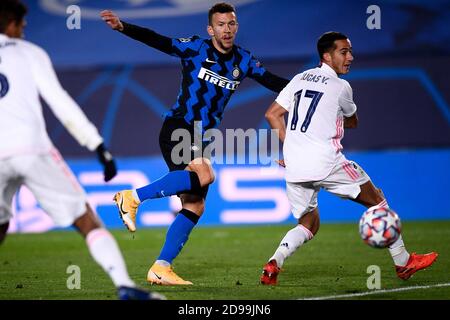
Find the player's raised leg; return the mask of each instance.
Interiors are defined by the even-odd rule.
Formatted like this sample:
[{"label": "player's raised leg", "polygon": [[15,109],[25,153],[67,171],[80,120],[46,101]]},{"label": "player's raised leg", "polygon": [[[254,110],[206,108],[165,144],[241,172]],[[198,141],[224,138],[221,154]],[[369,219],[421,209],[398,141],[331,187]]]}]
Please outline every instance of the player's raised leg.
[{"label": "player's raised leg", "polygon": [[[427,254],[419,254],[413,253],[409,254],[405,246],[402,235],[400,235],[399,239],[388,248],[394,263],[396,272],[398,277],[404,280],[408,279],[416,272],[424,269],[432,265],[439,255],[435,252],[431,252]],[[388,203],[384,196],[382,191],[374,186],[372,182],[368,181],[360,186],[361,190],[355,201],[369,208],[374,206],[389,207]]]},{"label": "player's raised leg", "polygon": [[210,184],[214,181],[214,174],[212,170],[211,164],[208,159],[203,158],[201,159],[195,159],[187,166],[185,170],[180,170],[172,171],[161,178],[146,186],[131,190],[124,190],[115,194],[114,199],[118,208],[120,216],[127,228],[133,233],[136,229],[136,217],[138,206],[145,200],[171,196],[186,193],[200,193],[202,189]]},{"label": "player's raised leg", "polygon": [[[179,170],[170,172],[164,176],[150,184],[143,187],[131,190],[123,190],[115,194],[114,199],[118,208],[120,216],[127,228],[133,233],[136,229],[136,219],[137,209],[141,202],[150,199],[160,198],[174,195],[198,189],[202,186],[199,178],[196,172],[185,170]],[[203,181],[204,185],[207,182]]]}]

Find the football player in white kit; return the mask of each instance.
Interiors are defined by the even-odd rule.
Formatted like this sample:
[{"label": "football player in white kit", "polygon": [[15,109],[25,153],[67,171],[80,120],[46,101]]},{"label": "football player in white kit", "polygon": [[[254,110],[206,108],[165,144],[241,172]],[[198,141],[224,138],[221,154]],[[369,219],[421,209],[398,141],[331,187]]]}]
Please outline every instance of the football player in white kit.
[{"label": "football player in white kit", "polygon": [[120,250],[114,238],[103,226],[101,222],[88,204],[85,193],[73,174],[51,142],[47,134],[39,97],[42,96],[56,116],[79,143],[92,151],[97,151],[99,159],[104,166],[105,181],[112,179],[116,173],[116,168],[111,155],[104,147],[102,138],[94,125],[90,122],[77,104],[60,85],[49,57],[45,51],[36,45],[22,39],[27,8],[17,0],[1,0],[0,5],[0,243],[5,238],[12,212],[11,203],[16,190],[22,185],[28,186],[42,207],[59,227],[66,227],[72,225],[85,237],[88,248],[95,261],[106,271],[117,288],[120,299],[160,299],[164,297],[137,288],[129,276]]},{"label": "football player in white kit", "polygon": [[[317,197],[318,193],[322,188],[340,197],[350,199],[367,207],[378,206],[389,206],[382,192],[374,186],[369,177],[359,165],[346,159],[342,152],[341,140],[344,134],[344,128],[356,128],[358,123],[357,108],[353,100],[352,89],[347,81],[340,79],[339,75],[348,74],[353,59],[351,42],[344,34],[336,32],[327,32],[319,38],[317,45],[321,63],[319,67],[307,70],[295,76],[279,95],[275,101],[266,112],[266,117],[272,128],[279,130],[279,138],[284,144],[283,149],[284,159],[279,163],[286,168],[285,176],[287,187],[287,195],[291,205],[293,214],[298,220],[298,225],[287,233],[272,257],[264,267],[260,280],[262,284],[273,285],[277,283],[277,276],[286,258],[293,254],[300,246],[312,239],[319,229],[319,219]],[[389,247],[396,269],[397,275],[405,280],[417,271],[430,266],[437,257],[437,252],[421,255],[413,253],[409,255],[401,237]],[[285,113],[289,113],[287,125],[284,118]]]}]

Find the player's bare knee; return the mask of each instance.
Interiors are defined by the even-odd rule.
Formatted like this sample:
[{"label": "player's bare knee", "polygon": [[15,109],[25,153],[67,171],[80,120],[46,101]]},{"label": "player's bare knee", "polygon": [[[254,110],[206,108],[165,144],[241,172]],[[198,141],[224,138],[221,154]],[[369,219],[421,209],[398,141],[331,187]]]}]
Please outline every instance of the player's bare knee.
[{"label": "player's bare knee", "polygon": [[201,187],[204,187],[209,185],[213,183],[215,179],[214,172],[213,174],[212,170],[203,170],[200,174],[198,173],[197,172]]},{"label": "player's bare knee", "polygon": [[215,180],[215,176],[213,171],[211,167],[209,167],[208,170],[203,179],[204,179],[204,184],[201,185],[204,186],[212,184]]},{"label": "player's bare knee", "polygon": [[191,162],[188,166],[188,170],[192,171],[196,173],[199,179],[200,185],[203,187],[213,183],[215,179],[215,176],[212,168],[211,163],[208,159],[204,158],[201,158],[201,160],[197,159]]}]

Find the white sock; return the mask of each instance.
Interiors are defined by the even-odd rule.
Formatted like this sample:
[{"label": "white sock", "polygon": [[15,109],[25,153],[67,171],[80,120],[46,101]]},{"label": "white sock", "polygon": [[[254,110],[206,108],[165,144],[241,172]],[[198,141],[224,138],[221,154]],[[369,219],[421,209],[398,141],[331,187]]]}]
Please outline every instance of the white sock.
[{"label": "white sock", "polygon": [[[395,265],[398,266],[404,266],[406,265],[408,261],[410,256],[405,247],[402,237],[402,235],[400,235],[398,240],[390,246],[389,247],[389,251],[393,259]],[[377,205],[377,206],[389,208],[389,206],[386,199],[385,199]]]},{"label": "white sock", "polygon": [[155,263],[157,264],[165,267],[169,267],[171,264],[168,262],[164,260],[156,260]]},{"label": "white sock", "polygon": [[281,241],[279,246],[272,257],[268,260],[276,260],[278,268],[281,268],[284,263],[284,260],[290,256],[302,245],[313,238],[313,234],[307,228],[300,224],[295,227],[286,233],[285,237]]},{"label": "white sock", "polygon": [[136,189],[133,189],[132,191],[132,195],[135,201],[139,204],[141,203],[141,201],[137,193]]},{"label": "white sock", "polygon": [[389,206],[386,199],[385,199],[378,204],[374,206],[368,208],[367,210],[369,210],[376,207],[382,207],[389,208]]},{"label": "white sock", "polygon": [[87,245],[90,252],[95,261],[99,264],[110,277],[116,287],[122,286],[135,287],[135,283],[130,278],[127,271],[126,266],[119,248],[113,236],[104,228],[97,228],[88,233],[86,240]]},{"label": "white sock", "polygon": [[398,266],[404,266],[406,265],[408,261],[410,256],[406,249],[401,234],[399,238],[393,245],[389,246],[389,251],[393,259],[395,265]]}]

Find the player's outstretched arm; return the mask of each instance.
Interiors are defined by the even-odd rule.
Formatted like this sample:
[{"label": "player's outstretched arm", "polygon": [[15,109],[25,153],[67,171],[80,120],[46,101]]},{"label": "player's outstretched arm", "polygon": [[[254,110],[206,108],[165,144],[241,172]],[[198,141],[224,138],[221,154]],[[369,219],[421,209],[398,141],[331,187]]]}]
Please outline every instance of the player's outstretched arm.
[{"label": "player's outstretched arm", "polygon": [[266,70],[261,76],[255,75],[253,76],[254,80],[271,91],[279,93],[280,92],[284,89],[289,82],[290,81],[286,79],[278,76]]},{"label": "player's outstretched arm", "polygon": [[289,82],[289,80],[278,76],[270,72],[263,67],[259,60],[252,56],[249,63],[249,69],[248,76],[256,81],[263,86],[270,90],[278,93],[282,91],[286,87]]},{"label": "player's outstretched arm", "polygon": [[105,10],[100,13],[101,18],[114,30],[118,31],[127,36],[133,39],[141,42],[147,45],[163,52],[169,54],[173,55],[175,52],[172,45],[172,39],[157,33],[155,31],[125,22],[121,20],[115,13],[110,10]]},{"label": "player's outstretched arm", "polygon": [[33,76],[38,87],[39,93],[46,102],[53,113],[80,145],[85,147],[91,151],[96,151],[99,159],[104,169],[104,180],[109,181],[116,175],[117,171],[115,163],[111,155],[106,149],[103,143],[103,139],[94,125],[86,116],[80,107],[60,84],[48,54],[42,48],[30,44],[26,53],[31,63]]}]

